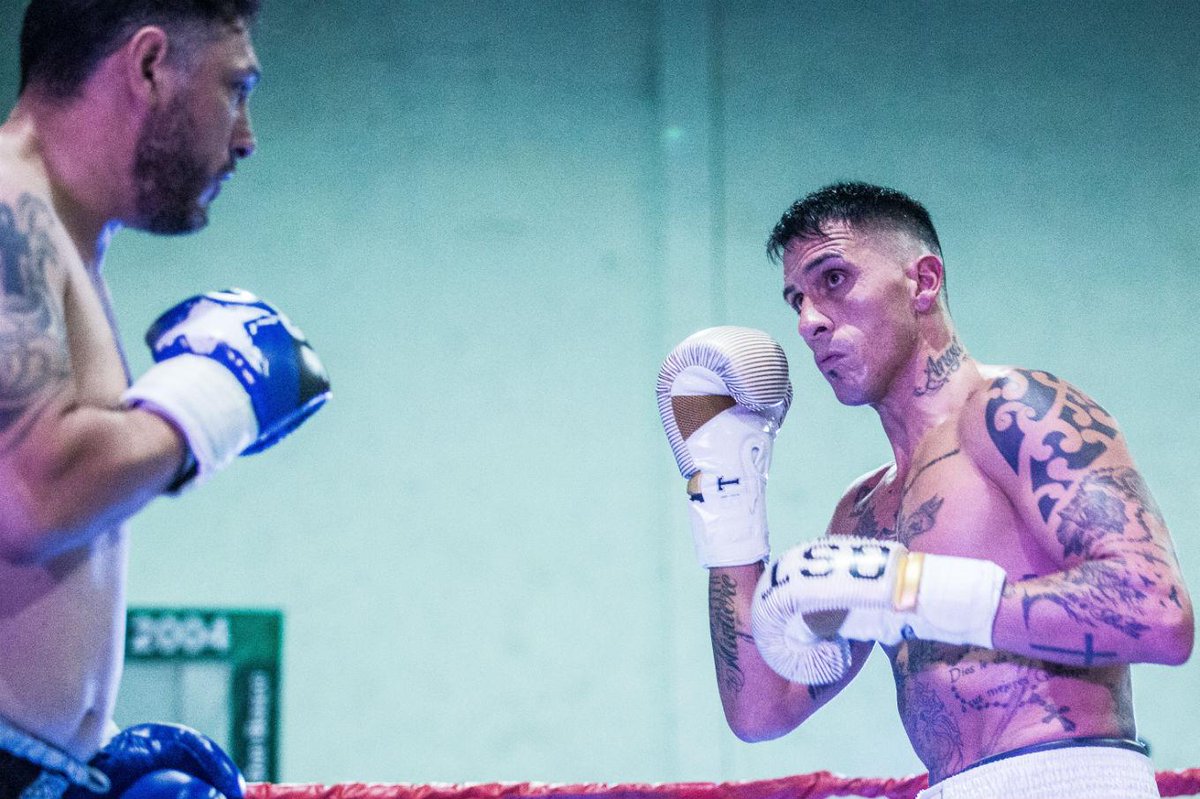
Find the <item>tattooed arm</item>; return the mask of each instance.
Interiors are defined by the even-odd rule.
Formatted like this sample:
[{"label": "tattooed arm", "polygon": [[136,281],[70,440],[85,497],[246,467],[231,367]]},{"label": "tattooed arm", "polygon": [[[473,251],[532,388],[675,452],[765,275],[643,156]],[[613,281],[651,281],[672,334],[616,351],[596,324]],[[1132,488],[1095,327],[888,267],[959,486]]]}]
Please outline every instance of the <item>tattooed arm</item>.
[{"label": "tattooed arm", "polygon": [[53,243],[51,214],[44,203],[27,194],[10,203],[0,197],[0,557],[13,562],[36,562],[81,545],[130,516],[164,488],[179,468],[183,457],[182,441],[166,423],[148,412],[120,410],[117,406],[124,379],[112,381],[111,397],[95,400],[97,379],[85,394],[80,370],[89,366],[72,358],[89,331],[67,327],[65,299],[70,291],[70,266]]},{"label": "tattooed arm", "polygon": [[1164,519],[1132,461],[1117,424],[1107,412],[1075,387],[1045,372],[1010,370],[993,382],[964,415],[963,440],[974,460],[1000,489],[1062,567],[1059,572],[1023,579],[1011,575],[1002,597],[994,628],[995,648],[1057,663],[1086,666],[1141,662],[1177,664],[1187,660],[1193,646],[1193,611]]},{"label": "tattooed arm", "polygon": [[709,586],[710,630],[719,691],[727,722],[738,737],[748,742],[777,738],[791,731],[837,694],[861,669],[871,651],[872,643],[852,642],[852,663],[845,676],[836,683],[823,686],[808,686],[790,682],[776,674],[761,658],[750,631],[750,606],[756,583],[764,568],[762,564],[710,569]]}]

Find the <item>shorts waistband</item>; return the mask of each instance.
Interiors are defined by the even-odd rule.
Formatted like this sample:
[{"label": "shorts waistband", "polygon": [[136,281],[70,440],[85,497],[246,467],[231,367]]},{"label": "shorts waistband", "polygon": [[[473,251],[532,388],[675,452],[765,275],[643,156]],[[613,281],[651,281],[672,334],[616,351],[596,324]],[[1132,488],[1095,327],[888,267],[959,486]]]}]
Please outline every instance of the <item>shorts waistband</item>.
[{"label": "shorts waistband", "polygon": [[20,762],[28,763],[39,771],[20,795],[24,799],[57,799],[68,787],[75,785],[97,793],[107,792],[109,788],[108,778],[101,771],[82,762],[65,752],[35,737],[0,718],[0,750]]},{"label": "shorts waistband", "polygon": [[1018,748],[984,758],[971,764],[957,773],[962,773],[971,769],[1011,758],[1033,753],[1075,747],[1093,747],[1125,749],[1145,756],[1149,756],[1149,747],[1143,742],[1130,739],[1092,736],[1062,739],[1023,746]]}]

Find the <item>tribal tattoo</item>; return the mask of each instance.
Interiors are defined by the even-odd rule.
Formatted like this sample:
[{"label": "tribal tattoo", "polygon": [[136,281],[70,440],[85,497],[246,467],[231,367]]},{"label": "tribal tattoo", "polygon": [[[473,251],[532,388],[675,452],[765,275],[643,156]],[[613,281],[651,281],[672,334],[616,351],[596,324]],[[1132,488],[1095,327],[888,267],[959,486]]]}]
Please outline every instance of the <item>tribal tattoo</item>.
[{"label": "tribal tattoo", "polygon": [[[1022,465],[1028,468],[1031,489],[1036,497],[1042,519],[1048,521],[1051,513],[1073,484],[1063,471],[1081,471],[1097,461],[1117,435],[1114,420],[1104,409],[1071,385],[1046,372],[1015,369],[1012,375],[996,379],[988,389],[989,400],[985,410],[987,429],[994,444],[1014,473],[1020,474]],[[1048,419],[1052,409],[1060,402],[1062,407],[1050,424],[1052,429],[1038,441],[1025,441],[1032,424]]]},{"label": "tribal tattoo", "polygon": [[58,257],[49,235],[50,211],[42,201],[25,193],[13,206],[0,202],[0,434],[9,433],[25,415],[49,385],[70,375],[64,322],[52,298],[46,274]]},{"label": "tribal tattoo", "polygon": [[752,636],[737,629],[736,599],[737,589],[735,581],[726,575],[711,573],[709,583],[709,603],[711,636],[718,681],[722,687],[738,694],[745,685],[745,677],[739,662],[738,645],[740,640],[753,642]]}]

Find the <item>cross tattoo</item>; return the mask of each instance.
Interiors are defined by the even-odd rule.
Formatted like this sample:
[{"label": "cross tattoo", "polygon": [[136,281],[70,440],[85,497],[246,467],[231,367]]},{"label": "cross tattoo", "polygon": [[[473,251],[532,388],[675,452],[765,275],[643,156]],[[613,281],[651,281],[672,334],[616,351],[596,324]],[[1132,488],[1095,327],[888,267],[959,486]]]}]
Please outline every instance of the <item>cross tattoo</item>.
[{"label": "cross tattoo", "polygon": [[1064,654],[1080,655],[1084,656],[1084,665],[1089,666],[1093,665],[1097,658],[1115,657],[1117,653],[1113,651],[1099,651],[1094,648],[1094,639],[1092,633],[1084,633],[1084,649],[1080,650],[1031,644],[1031,648],[1042,651]]}]

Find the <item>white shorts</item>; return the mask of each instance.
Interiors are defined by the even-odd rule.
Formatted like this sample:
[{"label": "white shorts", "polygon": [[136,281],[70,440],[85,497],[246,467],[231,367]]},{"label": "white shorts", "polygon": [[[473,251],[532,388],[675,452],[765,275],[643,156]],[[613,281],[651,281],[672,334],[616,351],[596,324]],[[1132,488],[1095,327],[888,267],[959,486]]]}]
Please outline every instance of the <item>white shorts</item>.
[{"label": "white shorts", "polygon": [[1159,797],[1153,765],[1146,754],[1117,746],[1091,745],[1066,745],[1061,747],[1013,754],[968,768],[919,793],[917,799],[992,799],[996,797],[1012,799],[1147,799]]}]

